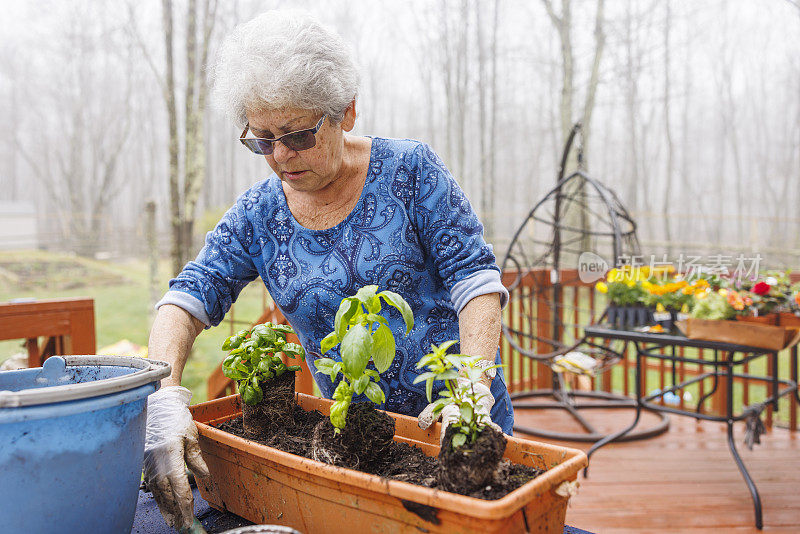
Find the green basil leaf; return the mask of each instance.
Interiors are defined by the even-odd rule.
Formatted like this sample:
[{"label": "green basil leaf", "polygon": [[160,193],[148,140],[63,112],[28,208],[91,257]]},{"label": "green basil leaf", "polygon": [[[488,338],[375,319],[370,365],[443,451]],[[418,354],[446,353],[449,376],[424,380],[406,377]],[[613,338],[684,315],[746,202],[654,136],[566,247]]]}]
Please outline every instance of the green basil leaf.
[{"label": "green basil leaf", "polygon": [[339,430],[345,427],[347,413],[350,403],[349,401],[342,401],[334,403],[331,407],[330,416],[331,422],[336,429]]},{"label": "green basil leaf", "polygon": [[391,331],[385,324],[381,324],[372,336],[372,358],[379,373],[383,373],[390,367],[395,355],[395,341]]},{"label": "green basil leaf", "polygon": [[373,323],[379,323],[388,325],[388,320],[384,317],[376,313],[369,313],[366,317],[367,320]]},{"label": "green basil leaf", "polygon": [[301,366],[297,365],[287,366],[287,370],[292,372],[296,372],[301,370]]},{"label": "green basil leaf", "polygon": [[375,294],[366,301],[365,306],[367,310],[370,314],[377,314],[381,309],[380,299]]},{"label": "green basil leaf", "polygon": [[294,343],[287,343],[281,348],[282,352],[288,356],[295,356],[304,357],[305,352],[301,345]]},{"label": "green basil leaf", "polygon": [[349,400],[352,398],[353,390],[350,386],[345,380],[341,380],[337,386],[332,396],[333,399],[339,401]]},{"label": "green basil leaf", "polygon": [[250,355],[249,360],[253,366],[257,366],[261,362],[264,353],[263,349],[254,349]]},{"label": "green basil leaf", "polygon": [[416,377],[413,381],[413,385],[423,381],[430,379],[435,379],[437,376],[437,374],[433,372],[425,372]]},{"label": "green basil leaf", "polygon": [[408,303],[404,300],[402,296],[395,292],[386,290],[378,294],[386,301],[386,303],[398,309],[402,316],[406,326],[406,335],[408,335],[413,327],[414,323],[413,313]]},{"label": "green basil leaf", "polygon": [[229,337],[224,341],[222,346],[222,350],[229,350],[232,348],[231,345],[232,337]]},{"label": "green basil leaf", "polygon": [[341,345],[341,354],[345,372],[349,377],[354,378],[358,377],[363,373],[370,358],[372,350],[372,339],[367,329],[362,324],[357,324],[349,329],[342,340]]},{"label": "green basil leaf", "polygon": [[247,384],[240,387],[240,395],[243,401],[244,402],[249,405],[255,405],[259,403],[263,398],[263,394],[260,388],[256,389],[251,386]]},{"label": "green basil leaf", "polygon": [[[350,320],[356,312],[359,305],[357,300],[351,296],[342,300],[335,316],[334,327],[334,332],[339,341],[345,336]],[[331,335],[329,334],[325,339]]]},{"label": "green basil leaf", "polygon": [[274,324],[270,323],[270,326],[274,331],[284,333],[295,333],[295,332],[291,326],[287,324]]},{"label": "green basil leaf", "polygon": [[378,285],[368,285],[363,287],[358,290],[355,296],[356,299],[365,304],[373,297],[375,296],[378,289]]},{"label": "green basil leaf", "polygon": [[459,342],[456,340],[450,340],[443,343],[437,347],[438,351],[440,351],[444,353],[452,346]]},{"label": "green basil leaf", "polygon": [[434,381],[434,378],[429,378],[426,383],[426,396],[428,401],[431,402],[432,400],[432,389]]},{"label": "green basil leaf", "polygon": [[364,373],[372,378],[376,381],[380,381],[380,375],[377,371],[370,369],[365,369]]},{"label": "green basil leaf", "polygon": [[258,365],[258,371],[262,373],[266,373],[270,371],[270,362],[267,360],[262,360]]},{"label": "green basil leaf", "polygon": [[462,446],[466,443],[467,437],[465,434],[460,433],[456,433],[452,438],[452,445],[453,449],[456,449]]},{"label": "green basil leaf", "polygon": [[330,376],[332,381],[335,381],[338,374],[342,371],[343,367],[343,363],[338,361],[333,364],[333,365],[331,369],[331,374]]},{"label": "green basil leaf", "polygon": [[367,374],[363,374],[353,383],[353,389],[356,394],[362,394],[370,382],[370,378]]},{"label": "green basil leaf", "polygon": [[262,345],[264,345],[275,342],[278,338],[276,332],[271,328],[265,324],[257,325],[253,330],[253,336],[257,338]]},{"label": "green basil leaf", "polygon": [[335,361],[329,358],[318,358],[313,364],[316,371],[325,374],[330,374],[333,365],[334,365]]},{"label": "green basil leaf", "polygon": [[382,404],[385,400],[385,395],[382,389],[377,384],[373,382],[369,382],[365,390],[366,395],[373,403],[378,404]]},{"label": "green basil leaf", "polygon": [[340,340],[335,331],[329,334],[321,340],[320,345],[321,354],[324,354],[340,342]]},{"label": "green basil leaf", "polygon": [[474,411],[472,406],[468,404],[462,404],[460,407],[460,415],[462,420],[466,423],[472,423],[474,416]]}]

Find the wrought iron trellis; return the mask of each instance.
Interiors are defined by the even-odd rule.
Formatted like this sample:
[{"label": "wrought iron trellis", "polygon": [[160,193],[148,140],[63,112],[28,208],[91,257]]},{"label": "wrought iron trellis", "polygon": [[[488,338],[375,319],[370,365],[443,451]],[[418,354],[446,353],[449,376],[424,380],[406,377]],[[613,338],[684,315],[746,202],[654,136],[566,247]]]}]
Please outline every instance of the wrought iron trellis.
[{"label": "wrought iron trellis", "polygon": [[[607,370],[623,357],[625,344],[597,343],[582,336],[570,337],[570,333],[582,331],[582,326],[591,320],[591,310],[585,307],[576,296],[569,303],[565,297],[565,288],[592,287],[592,274],[602,273],[606,267],[617,267],[640,254],[635,223],[613,190],[587,174],[583,166],[582,138],[577,147],[577,170],[566,176],[565,171],[576,136],[582,131],[579,123],[571,130],[562,156],[557,183],[532,209],[513,237],[502,264],[504,275],[514,274],[509,289],[516,317],[503,323],[503,333],[510,346],[524,356],[551,367],[556,357],[577,350],[593,357],[597,363],[592,371],[596,376]],[[585,429],[584,433],[555,432],[516,425],[515,430],[538,436],[578,441],[598,441],[604,437],[579,412],[583,409],[610,408],[634,408],[633,399],[607,392],[567,390],[561,372],[552,372],[552,388],[511,394],[515,409],[556,408],[566,410]],[[659,425],[628,435],[626,439],[638,439],[662,432],[668,428],[668,418],[662,416]],[[553,402],[529,401],[535,397],[553,397]],[[582,270],[582,266],[597,265],[598,271]]]}]

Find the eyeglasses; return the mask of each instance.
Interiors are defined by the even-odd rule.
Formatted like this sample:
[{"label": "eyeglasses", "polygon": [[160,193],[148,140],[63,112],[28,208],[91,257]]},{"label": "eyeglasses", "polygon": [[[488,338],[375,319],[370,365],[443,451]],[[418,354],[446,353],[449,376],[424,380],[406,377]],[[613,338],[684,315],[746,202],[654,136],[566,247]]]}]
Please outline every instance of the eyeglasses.
[{"label": "eyeglasses", "polygon": [[315,135],[321,127],[328,114],[324,114],[318,122],[315,127],[288,133],[277,138],[272,139],[266,138],[244,138],[249,129],[249,122],[245,127],[239,139],[243,145],[256,154],[261,155],[269,155],[273,153],[276,142],[280,141],[285,146],[291,150],[300,151],[310,149],[316,145],[316,140]]}]

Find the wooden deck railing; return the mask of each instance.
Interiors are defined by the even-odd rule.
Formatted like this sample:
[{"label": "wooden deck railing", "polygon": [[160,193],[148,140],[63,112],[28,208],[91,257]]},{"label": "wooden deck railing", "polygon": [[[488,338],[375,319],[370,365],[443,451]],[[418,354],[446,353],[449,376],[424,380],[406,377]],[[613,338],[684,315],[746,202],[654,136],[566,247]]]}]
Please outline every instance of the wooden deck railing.
[{"label": "wooden deck railing", "polygon": [[[562,333],[566,341],[581,339],[581,326],[594,323],[601,315],[606,305],[605,295],[595,293],[594,284],[581,283],[575,270],[561,270],[562,290],[561,306],[556,306],[553,296],[550,270],[536,270],[525,275],[514,290],[508,306],[503,313],[503,320],[514,329],[552,339],[553,307],[557,307],[560,322],[564,325]],[[505,339],[501,339],[501,354],[506,371],[509,391],[516,392],[551,388],[551,372],[546,365],[525,357],[513,349]],[[604,373],[591,379],[592,390],[617,393],[633,397],[634,390],[635,353],[632,346],[628,346],[623,359]],[[776,423],[795,431],[798,427],[798,405],[794,398],[788,395],[780,399],[777,415],[770,404],[765,408],[764,417],[766,426]],[[671,366],[661,359],[658,363],[647,362],[647,371],[643,377],[642,391],[651,392],[656,389],[663,390],[672,385]],[[771,384],[737,377],[735,389],[743,405],[759,402],[767,397]],[[778,354],[779,378],[795,379],[790,364],[792,354],[797,355],[797,346]],[[723,388],[718,388],[705,405],[707,414],[724,415],[726,403]],[[691,406],[709,390],[711,379],[697,383],[692,399],[679,397],[679,407]],[[697,365],[678,363],[676,381],[681,382],[700,374],[703,370]],[[713,361],[713,351],[698,349],[691,354],[688,349],[679,349],[679,355],[690,355],[709,362]],[[742,371],[746,374],[759,364],[767,367],[758,371],[772,371],[770,358],[764,358],[757,363],[745,364]],[[541,353],[553,350],[545,342],[531,340],[530,345],[523,347],[529,350],[535,348]],[[510,286],[517,277],[515,272],[505,272],[503,278],[504,285]],[[800,324],[800,318],[787,317],[794,324]]]}]

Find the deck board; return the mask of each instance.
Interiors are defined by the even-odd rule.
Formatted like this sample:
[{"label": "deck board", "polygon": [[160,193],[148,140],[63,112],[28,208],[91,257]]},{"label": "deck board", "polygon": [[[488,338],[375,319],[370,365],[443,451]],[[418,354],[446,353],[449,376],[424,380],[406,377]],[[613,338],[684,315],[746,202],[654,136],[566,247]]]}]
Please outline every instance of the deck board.
[{"label": "deck board", "polygon": [[[581,488],[572,500],[567,515],[567,524],[596,533],[654,533],[658,534],[679,533],[695,534],[716,532],[755,533],[753,506],[748,489],[728,449],[724,423],[698,421],[686,416],[671,416],[670,429],[662,435],[649,439],[608,445],[592,456],[588,479],[579,474]],[[760,492],[763,509],[764,532],[800,533],[800,434],[774,427],[751,452],[743,445],[744,423],[735,425],[734,435],[736,446]],[[516,423],[553,430],[577,431],[566,413],[555,410],[516,410]],[[603,429],[620,428],[632,419],[632,412],[599,409],[583,412],[592,423]],[[538,440],[588,450],[590,444],[554,441],[531,437]],[[645,423],[655,421],[649,414]]]}]

